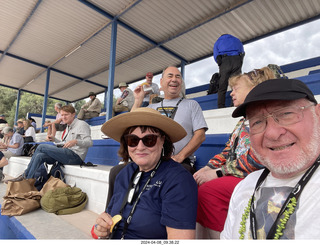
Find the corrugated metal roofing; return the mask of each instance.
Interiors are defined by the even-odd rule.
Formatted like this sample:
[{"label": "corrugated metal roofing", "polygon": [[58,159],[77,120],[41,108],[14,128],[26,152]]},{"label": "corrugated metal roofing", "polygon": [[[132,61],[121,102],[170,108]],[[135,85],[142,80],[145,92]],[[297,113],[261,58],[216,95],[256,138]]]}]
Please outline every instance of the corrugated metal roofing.
[{"label": "corrugated metal roofing", "polygon": [[320,17],[320,0],[253,0],[249,1],[241,0],[92,0],[1,0],[0,8],[0,84],[44,95],[48,67],[51,68],[50,77],[49,96],[68,101],[73,101],[87,97],[89,91],[98,92],[103,92],[108,85],[110,47],[112,22],[118,20],[116,61],[114,85],[116,88],[120,82],[133,82],[144,78],[146,72],[160,73],[165,67],[172,65],[179,66],[182,60],[189,64],[212,55],[212,48],[214,43],[221,34],[228,33],[235,35],[243,42],[247,43],[283,29],[316,19]]}]

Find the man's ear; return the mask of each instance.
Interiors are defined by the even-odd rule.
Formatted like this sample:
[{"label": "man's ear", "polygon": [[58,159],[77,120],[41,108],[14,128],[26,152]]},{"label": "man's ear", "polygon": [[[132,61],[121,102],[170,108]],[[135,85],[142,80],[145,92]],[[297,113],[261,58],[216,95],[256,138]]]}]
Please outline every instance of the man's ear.
[{"label": "man's ear", "polygon": [[320,117],[320,104],[317,104],[315,107],[315,111],[317,116]]}]

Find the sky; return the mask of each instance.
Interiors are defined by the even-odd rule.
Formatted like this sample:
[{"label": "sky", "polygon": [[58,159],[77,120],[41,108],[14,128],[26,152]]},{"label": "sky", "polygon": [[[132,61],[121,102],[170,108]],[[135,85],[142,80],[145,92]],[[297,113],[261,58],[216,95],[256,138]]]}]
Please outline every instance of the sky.
[{"label": "sky", "polygon": [[[242,72],[246,72],[272,64],[283,65],[320,56],[320,20],[317,20],[274,35],[248,44],[244,45],[245,54],[244,61],[242,68]],[[215,62],[212,56],[208,58],[185,66],[185,83],[187,88],[203,85],[209,82],[212,75],[218,71],[218,66]],[[160,75],[158,75],[153,77],[153,82],[158,84],[160,88]],[[143,82],[143,80],[136,83],[130,84],[129,86],[133,91],[137,85]],[[115,89],[114,93],[115,97],[119,97],[121,93],[119,89]]]}]

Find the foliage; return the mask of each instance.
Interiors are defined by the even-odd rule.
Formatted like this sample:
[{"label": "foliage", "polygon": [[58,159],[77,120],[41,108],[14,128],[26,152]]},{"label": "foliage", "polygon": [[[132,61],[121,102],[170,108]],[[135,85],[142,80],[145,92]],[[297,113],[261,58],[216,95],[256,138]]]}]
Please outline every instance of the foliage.
[{"label": "foliage", "polygon": [[[13,126],[14,122],[16,109],[17,99],[17,90],[9,89],[11,88],[1,87],[0,108],[0,114],[6,115],[6,119],[9,125]],[[18,115],[18,119],[22,118],[26,118],[29,112],[33,113],[42,114],[44,98],[41,96],[25,92],[22,92],[20,98],[19,110]],[[46,115],[56,115],[54,108],[55,103],[61,103],[64,105],[65,103],[61,101],[49,98],[47,102],[47,108]]]},{"label": "foliage", "polygon": [[[0,114],[4,114],[9,125],[13,127],[15,117],[17,101],[17,97],[18,93],[17,90],[5,87],[0,86],[1,91],[0,102]],[[33,94],[26,92],[21,92],[19,108],[18,115],[18,119],[26,118],[28,113],[32,113],[41,114],[43,113],[43,105],[44,101],[43,96]],[[54,108],[55,103],[62,103],[62,105],[67,104],[63,101],[58,100],[49,98],[47,102],[47,108],[46,115],[51,115],[55,116],[56,112]],[[75,107],[77,113],[79,112],[82,105],[86,103],[86,100],[81,100],[71,104]],[[113,97],[113,102],[114,104],[117,98]]]}]

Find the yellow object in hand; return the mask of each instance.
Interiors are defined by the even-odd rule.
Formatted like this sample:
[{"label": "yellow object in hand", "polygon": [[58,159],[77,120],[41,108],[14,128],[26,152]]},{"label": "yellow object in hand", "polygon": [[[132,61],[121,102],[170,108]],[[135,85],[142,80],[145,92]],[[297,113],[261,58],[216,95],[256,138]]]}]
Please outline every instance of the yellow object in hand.
[{"label": "yellow object in hand", "polygon": [[112,219],[113,223],[110,229],[110,233],[112,233],[112,231],[115,225],[120,221],[121,221],[122,217],[122,216],[118,214],[119,215],[115,215]]}]

